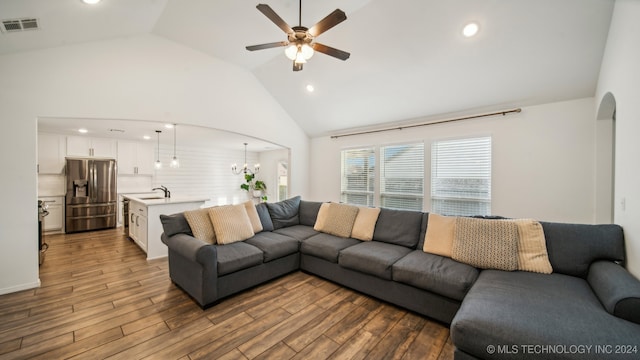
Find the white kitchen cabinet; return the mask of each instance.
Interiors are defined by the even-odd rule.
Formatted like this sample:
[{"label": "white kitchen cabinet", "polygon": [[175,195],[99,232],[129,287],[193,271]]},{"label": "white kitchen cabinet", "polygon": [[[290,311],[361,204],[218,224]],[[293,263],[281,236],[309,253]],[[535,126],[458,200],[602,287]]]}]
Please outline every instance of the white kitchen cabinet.
[{"label": "white kitchen cabinet", "polygon": [[49,213],[44,219],[44,231],[49,232],[63,232],[64,220],[64,196],[56,196],[54,197],[39,197],[39,200],[42,200],[47,206],[47,210]]},{"label": "white kitchen cabinet", "polygon": [[201,198],[161,198],[151,199],[141,194],[140,197],[129,195],[124,195],[124,197],[130,199],[129,206],[129,236],[146,254],[148,260],[164,257],[168,254],[167,246],[162,243],[161,238],[163,231],[163,226],[160,219],[160,215],[165,214],[174,214],[190,210],[198,209],[209,199]]},{"label": "white kitchen cabinet", "polygon": [[117,148],[115,139],[100,138],[96,138],[81,136],[67,136],[67,150],[66,152],[67,156],[97,157],[106,158],[115,158]]},{"label": "white kitchen cabinet", "polygon": [[60,174],[64,171],[66,148],[65,137],[62,135],[46,133],[38,133],[38,174]]},{"label": "white kitchen cabinet", "polygon": [[153,144],[141,142],[119,140],[117,144],[117,149],[118,171],[119,175],[153,175],[153,165],[154,161],[153,152]]},{"label": "white kitchen cabinet", "polygon": [[147,205],[134,201],[130,201],[129,206],[129,235],[136,243],[139,246],[146,252],[147,250]]}]

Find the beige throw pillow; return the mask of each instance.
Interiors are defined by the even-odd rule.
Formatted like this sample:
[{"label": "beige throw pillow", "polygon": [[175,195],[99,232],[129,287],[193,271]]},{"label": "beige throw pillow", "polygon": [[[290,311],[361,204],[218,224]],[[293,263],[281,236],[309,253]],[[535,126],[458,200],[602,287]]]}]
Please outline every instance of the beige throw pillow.
[{"label": "beige throw pillow", "polygon": [[213,226],[210,219],[209,214],[209,207],[200,209],[185,211],[184,215],[188,223],[195,238],[199,239],[205,242],[212,244],[216,244],[216,238]]},{"label": "beige throw pillow", "polygon": [[518,246],[518,266],[519,270],[547,274],[551,274],[553,270],[549,260],[546,246],[546,242],[542,226],[538,221],[527,219],[518,219],[513,221],[517,224],[519,237]]},{"label": "beige throw pillow", "polygon": [[429,253],[451,258],[452,254],[453,244],[455,236],[456,222],[456,217],[450,216],[444,216],[437,214],[429,213],[425,239],[423,247],[423,251]]},{"label": "beige throw pillow", "polygon": [[[324,213],[320,214],[322,210],[322,204],[319,213],[318,218],[314,227],[314,230],[345,238],[350,237],[358,211],[358,207],[340,203],[328,203],[328,210],[324,210],[326,213],[326,218]],[[320,218],[322,214],[323,219]]]},{"label": "beige throw pillow", "polygon": [[314,230],[319,231],[323,231],[320,229],[323,229],[325,225],[329,210],[330,203],[322,203],[318,212],[318,213],[315,224],[314,225]]},{"label": "beige throw pillow", "polygon": [[465,263],[481,269],[495,269],[507,271],[511,271],[518,270],[518,227],[515,222],[511,221],[478,219],[474,218],[456,217],[456,230],[452,251],[452,258],[457,261]]},{"label": "beige throw pillow", "polygon": [[351,237],[357,239],[365,241],[371,241],[373,237],[374,232],[376,223],[380,213],[380,208],[358,207],[358,212],[354,222],[353,227],[351,234]]},{"label": "beige throw pillow", "polygon": [[209,209],[209,214],[215,233],[218,244],[228,244],[248,239],[254,235],[254,232],[245,207],[242,203],[237,205],[230,205],[214,207]]},{"label": "beige throw pillow", "polygon": [[242,204],[244,205],[247,212],[247,214],[251,223],[254,233],[258,233],[262,231],[263,227],[258,214],[256,207],[253,202],[254,201],[249,200]]}]

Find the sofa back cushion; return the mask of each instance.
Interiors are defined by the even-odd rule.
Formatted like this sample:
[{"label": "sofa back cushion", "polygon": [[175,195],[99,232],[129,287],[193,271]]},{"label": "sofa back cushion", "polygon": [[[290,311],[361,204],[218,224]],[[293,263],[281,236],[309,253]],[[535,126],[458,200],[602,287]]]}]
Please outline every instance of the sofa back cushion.
[{"label": "sofa back cushion", "polygon": [[317,202],[301,200],[299,207],[299,217],[300,225],[313,226],[315,225],[319,210],[323,202]]},{"label": "sofa back cushion", "polygon": [[423,212],[404,210],[394,210],[385,208],[381,208],[373,235],[373,240],[404,246],[410,248],[415,249],[419,241],[421,230],[422,218]]},{"label": "sofa back cushion", "polygon": [[590,264],[597,260],[624,261],[625,252],[623,231],[620,226],[611,224],[599,225],[573,224],[541,222],[545,236],[549,260],[555,272],[578,277],[586,278]]},{"label": "sofa back cushion", "polygon": [[281,228],[300,224],[299,215],[299,208],[301,200],[300,195],[286,200],[274,203],[266,203],[273,224],[274,230]]},{"label": "sofa back cushion", "polygon": [[273,223],[270,216],[266,203],[260,203],[256,205],[256,210],[257,212],[264,231],[273,231],[274,229]]}]

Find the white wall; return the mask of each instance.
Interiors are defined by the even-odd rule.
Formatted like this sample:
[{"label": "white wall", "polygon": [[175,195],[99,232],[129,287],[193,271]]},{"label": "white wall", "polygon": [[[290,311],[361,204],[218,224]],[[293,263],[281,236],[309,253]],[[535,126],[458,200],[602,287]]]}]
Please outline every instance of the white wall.
[{"label": "white wall", "polygon": [[3,127],[0,136],[0,146],[6,170],[0,176],[4,203],[0,215],[0,294],[38,286],[37,229],[36,122],[38,116],[148,120],[205,126],[241,133],[264,139],[291,149],[291,185],[293,193],[307,196],[308,138],[250,72],[162,38],[151,35],[138,36],[9,55],[0,56],[0,77],[4,85],[0,88],[0,121]]},{"label": "white wall", "polygon": [[[216,148],[214,144],[210,147],[198,147],[180,146],[176,148],[181,168],[175,169],[170,168],[168,163],[173,155],[173,145],[160,145],[160,158],[166,160],[160,170],[155,170],[152,187],[166,186],[171,192],[173,196],[203,196],[210,199],[204,206],[221,205],[239,203],[250,199],[248,193],[239,187],[245,182],[243,175],[236,175],[231,172],[230,165],[239,162],[241,167],[244,157],[244,150],[231,150]],[[258,153],[254,152],[247,152],[247,161],[250,166],[259,162]]]},{"label": "white wall", "polygon": [[640,133],[640,45],[640,2],[636,0],[617,0],[615,6],[600,75],[595,103],[599,104],[608,91],[614,96],[616,105],[615,192],[614,222],[623,226],[625,234],[628,268],[636,277],[640,277],[640,168],[639,164],[640,144],[638,137]]},{"label": "white wall", "polygon": [[[347,147],[414,141],[425,141],[427,165],[425,169],[429,173],[430,141],[440,139],[491,135],[493,149],[492,172],[492,213],[510,217],[528,217],[542,220],[566,222],[593,223],[595,218],[594,173],[595,131],[593,98],[582,99],[523,108],[519,114],[463,121],[402,130],[332,139],[328,137],[320,137],[311,139],[311,161],[313,165],[310,174],[310,195],[313,200],[340,201],[340,150]],[[429,179],[426,179],[425,198],[429,197]]]}]

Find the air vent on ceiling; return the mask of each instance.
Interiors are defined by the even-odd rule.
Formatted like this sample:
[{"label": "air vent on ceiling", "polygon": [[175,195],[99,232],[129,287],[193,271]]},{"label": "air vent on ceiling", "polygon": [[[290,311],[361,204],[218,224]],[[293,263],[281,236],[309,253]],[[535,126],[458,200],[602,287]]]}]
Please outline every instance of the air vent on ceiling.
[{"label": "air vent on ceiling", "polygon": [[4,32],[19,32],[29,30],[35,30],[39,29],[38,20],[35,18],[24,18],[20,19],[12,19],[2,20],[2,26],[0,29]]}]

